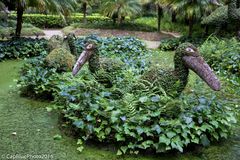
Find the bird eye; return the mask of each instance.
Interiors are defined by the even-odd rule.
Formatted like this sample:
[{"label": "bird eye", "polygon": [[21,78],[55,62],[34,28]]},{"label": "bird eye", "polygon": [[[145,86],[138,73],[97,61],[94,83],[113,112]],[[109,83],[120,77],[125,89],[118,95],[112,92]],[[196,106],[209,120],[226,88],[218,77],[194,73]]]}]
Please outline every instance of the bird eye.
[{"label": "bird eye", "polygon": [[186,51],[189,52],[194,53],[195,51],[191,48],[187,47],[189,48],[186,48]]},{"label": "bird eye", "polygon": [[88,44],[87,47],[87,49],[90,49],[94,46],[92,44]]}]

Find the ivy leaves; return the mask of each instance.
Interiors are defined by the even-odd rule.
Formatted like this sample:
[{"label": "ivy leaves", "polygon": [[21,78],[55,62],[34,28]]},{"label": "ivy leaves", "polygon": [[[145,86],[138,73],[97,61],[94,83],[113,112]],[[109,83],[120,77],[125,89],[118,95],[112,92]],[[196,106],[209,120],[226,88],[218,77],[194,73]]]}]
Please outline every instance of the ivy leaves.
[{"label": "ivy leaves", "polygon": [[22,58],[26,58],[40,55],[43,51],[45,51],[46,42],[48,42],[44,39],[39,40],[28,38],[20,38],[22,39],[17,39],[9,41],[0,42],[0,61],[4,59],[11,59]]}]

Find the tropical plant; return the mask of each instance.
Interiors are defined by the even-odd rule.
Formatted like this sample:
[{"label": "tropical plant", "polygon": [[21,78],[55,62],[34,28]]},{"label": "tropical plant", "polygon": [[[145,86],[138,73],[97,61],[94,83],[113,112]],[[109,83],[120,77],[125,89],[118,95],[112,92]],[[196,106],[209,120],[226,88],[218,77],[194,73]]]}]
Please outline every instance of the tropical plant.
[{"label": "tropical plant", "polygon": [[195,0],[191,1],[187,0],[157,0],[157,4],[158,3],[167,8],[173,13],[175,12],[175,13],[184,16],[187,21],[189,28],[188,36],[192,36],[193,30],[193,26],[195,22],[199,20],[202,16],[211,11],[212,7],[211,8],[211,4],[214,4],[215,1],[211,0]]},{"label": "tropical plant", "polygon": [[[203,53],[203,55],[208,62],[214,70],[221,72],[227,75],[234,76],[231,74],[234,74],[239,77],[240,75],[240,43],[236,38],[226,39],[220,39],[216,37],[211,37],[207,40],[206,40],[200,48],[201,53]],[[236,84],[239,85],[240,83]]]},{"label": "tropical plant", "polygon": [[7,20],[9,12],[7,7],[5,6],[4,1],[1,0],[0,3],[0,22],[2,23],[7,22]]},{"label": "tropical plant", "polygon": [[40,10],[49,10],[47,11],[58,13],[64,18],[64,15],[68,15],[70,11],[72,11],[74,10],[74,6],[76,3],[76,1],[74,0],[67,0],[69,1],[63,0],[43,0],[39,1],[33,0],[17,0],[16,3],[17,16],[17,20],[16,33],[15,32],[16,37],[20,37],[21,33],[22,26],[23,20],[23,15],[24,11],[27,7],[31,7],[36,8]]},{"label": "tropical plant", "polygon": [[40,39],[24,38],[20,38],[18,39],[9,40],[1,42],[0,43],[0,61],[1,61],[5,59],[12,59],[23,58],[27,58],[37,56],[44,52],[47,45],[47,41],[44,39]]},{"label": "tropical plant", "polygon": [[109,17],[113,18],[114,22],[115,22],[117,18],[117,20],[120,25],[126,16],[132,17],[138,14],[140,14],[142,7],[141,9],[141,4],[139,0],[104,0],[102,3],[101,10],[103,14]]},{"label": "tropical plant", "polygon": [[81,4],[83,15],[83,23],[86,24],[87,22],[87,17],[86,19],[87,13],[87,7],[90,6],[91,6],[99,2],[99,0],[77,0],[78,3]]},{"label": "tropical plant", "polygon": [[160,32],[161,24],[161,20],[163,16],[163,7],[161,3],[160,4],[158,0],[142,0],[142,2],[141,0],[142,4],[151,3],[155,3],[157,10],[157,20],[158,28],[158,32]]},{"label": "tropical plant", "polygon": [[[57,105],[57,109],[63,114],[64,120],[64,126],[70,126],[78,137],[78,150],[82,151],[84,142],[91,139],[98,142],[108,142],[116,144],[118,148],[117,155],[131,153],[136,154],[140,151],[145,150],[152,150],[156,152],[165,152],[171,150],[176,150],[183,152],[184,148],[192,144],[195,144],[207,146],[212,142],[220,140],[229,136],[231,127],[236,121],[235,117],[237,113],[235,109],[237,103],[224,99],[223,92],[215,94],[207,91],[205,87],[199,87],[199,82],[193,86],[193,91],[181,95],[179,99],[173,99],[167,95],[165,91],[156,92],[155,88],[143,90],[138,88],[133,90],[132,86],[139,85],[145,86],[144,83],[139,82],[140,72],[135,73],[133,69],[141,70],[141,67],[129,66],[120,77],[115,81],[119,82],[111,88],[107,88],[97,82],[93,75],[84,67],[74,79],[70,73],[57,73],[56,69],[47,67],[43,60],[46,54],[41,56],[26,63],[21,71],[21,77],[18,83],[22,91],[30,96],[35,95],[54,98]],[[104,55],[112,57],[120,57],[133,64],[131,59],[135,59],[139,61],[146,60],[146,51],[144,45],[139,41],[129,38],[114,38],[103,39],[96,37],[88,37],[100,43],[99,52]],[[88,39],[80,39],[76,42],[82,50],[83,45]]]}]

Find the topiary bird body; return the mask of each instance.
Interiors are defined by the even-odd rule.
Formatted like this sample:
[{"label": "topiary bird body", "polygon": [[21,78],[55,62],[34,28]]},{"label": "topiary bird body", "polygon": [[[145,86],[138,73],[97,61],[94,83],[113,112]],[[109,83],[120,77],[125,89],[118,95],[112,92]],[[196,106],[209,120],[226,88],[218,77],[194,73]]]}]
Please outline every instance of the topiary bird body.
[{"label": "topiary bird body", "polygon": [[228,14],[228,6],[222,6],[220,7],[219,7],[208,16],[203,19],[201,23],[207,25],[221,26],[230,22],[227,20],[229,19]]},{"label": "topiary bird body", "polygon": [[45,59],[46,62],[49,67],[53,67],[57,69],[58,72],[62,72],[69,71],[71,70],[75,62],[75,56],[73,55],[76,55],[75,38],[76,38],[74,34],[69,34],[64,38],[60,36],[56,35],[52,36],[49,41],[48,44],[48,49],[50,53],[49,53]]},{"label": "topiary bird body", "polygon": [[74,67],[72,72],[74,76],[75,76],[85,63],[88,61],[88,67],[91,73],[93,73],[98,82],[103,84],[107,87],[112,87],[117,75],[124,68],[124,64],[121,60],[117,59],[105,58],[100,57],[95,43],[88,43],[85,48],[85,49],[80,55]]},{"label": "topiary bird body", "polygon": [[228,5],[223,6],[219,7],[213,12],[208,16],[203,19],[201,23],[205,25],[211,25],[216,26],[216,30],[215,33],[218,33],[222,27],[223,26],[227,24],[233,24],[239,21],[240,21],[240,8],[237,8],[237,1],[239,0],[230,0]]},{"label": "topiary bird body", "polygon": [[[135,115],[139,109],[139,97],[135,97],[135,95],[159,95],[162,93],[167,93],[161,98],[174,97],[172,98],[178,97],[188,83],[189,69],[193,70],[196,73],[214,90],[220,90],[220,83],[209,66],[205,62],[196,49],[191,43],[185,43],[180,45],[176,51],[174,59],[175,66],[173,70],[163,70],[158,67],[152,67],[141,76],[140,79],[136,79],[136,84],[135,82],[130,84],[123,89],[124,92],[128,90],[131,92],[126,92],[126,94],[122,92],[117,90],[112,90],[118,94],[117,99],[121,99],[125,102],[130,102],[125,104],[126,108],[125,108],[128,113],[126,117],[131,117]],[[106,84],[107,87],[111,87],[113,84],[113,80],[108,77],[114,77],[114,74],[119,74],[118,70],[123,70],[123,62],[119,63],[112,59],[103,59],[99,56],[95,44],[88,44],[78,59],[73,69],[73,75],[76,75],[78,72],[86,62],[88,59],[89,63],[89,69],[95,76],[97,80],[101,83]],[[181,108],[179,101],[174,101],[168,98],[165,106],[164,107],[162,115],[171,118],[177,117],[180,112]],[[150,106],[144,106],[147,107],[152,107]]]},{"label": "topiary bird body", "polygon": [[190,69],[194,71],[201,78],[214,90],[220,90],[220,83],[219,81],[211,69],[198,52],[197,48],[195,48],[192,44],[188,43],[184,43],[180,45],[176,51],[174,59],[174,69],[172,70],[162,70],[161,68],[157,67],[152,67],[142,75],[141,79],[147,82],[153,86],[158,88],[162,88],[168,95],[172,97],[176,97],[180,95],[180,94],[184,89],[188,82],[189,70]]}]

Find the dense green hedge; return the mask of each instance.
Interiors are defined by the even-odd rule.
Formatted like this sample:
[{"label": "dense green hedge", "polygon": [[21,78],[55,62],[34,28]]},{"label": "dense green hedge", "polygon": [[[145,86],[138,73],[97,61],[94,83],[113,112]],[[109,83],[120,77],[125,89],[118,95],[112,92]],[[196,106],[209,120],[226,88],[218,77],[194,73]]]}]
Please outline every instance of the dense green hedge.
[{"label": "dense green hedge", "polygon": [[176,49],[179,45],[185,42],[189,42],[195,45],[196,46],[200,46],[205,40],[205,38],[190,37],[186,36],[182,36],[179,38],[173,38],[161,40],[161,42],[159,46],[159,49],[163,51],[172,51]]},{"label": "dense green hedge", "polygon": [[[35,26],[42,28],[62,28],[66,26],[70,25],[74,28],[81,28],[112,29],[125,29],[129,30],[148,31],[157,31],[157,27],[153,24],[155,23],[153,18],[138,18],[143,20],[130,21],[130,17],[126,17],[125,20],[122,25],[114,24],[113,23],[112,19],[106,17],[99,14],[94,14],[87,16],[87,22],[85,25],[83,22],[83,15],[81,14],[74,14],[68,18],[67,17],[66,22],[58,15],[54,15],[34,14],[24,14],[24,22],[33,24]],[[11,18],[16,19],[16,15],[12,13]],[[147,21],[145,20],[150,19],[151,24]]]},{"label": "dense green hedge", "polygon": [[30,57],[36,56],[40,54],[44,51],[45,51],[47,42],[45,39],[39,39],[25,38],[21,38],[19,39],[13,39],[6,41],[0,41],[0,61],[6,59],[13,59],[27,57],[25,58]]},{"label": "dense green hedge", "polygon": [[[1,38],[11,37],[11,35],[15,33],[16,24],[17,24],[16,20],[10,20],[10,19],[4,24],[0,24],[0,35],[2,36]],[[29,36],[44,35],[44,33],[40,28],[36,27],[31,24],[27,23],[23,23],[21,32],[21,36]]]},{"label": "dense green hedge", "polygon": [[[64,21],[64,20],[61,16],[57,15],[53,15],[35,14],[24,14],[23,17],[24,22],[33,24],[35,26],[42,28],[61,28],[67,26],[67,24],[77,23],[83,22],[83,15],[79,14],[78,14],[71,16]],[[96,23],[104,21],[110,22],[112,20],[107,17],[101,16],[97,14],[96,15],[88,16],[87,15],[87,19],[88,23]],[[14,13],[12,16],[11,14],[11,18],[15,19],[16,17],[16,15]],[[67,20],[67,23],[66,22]]]}]

